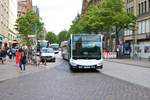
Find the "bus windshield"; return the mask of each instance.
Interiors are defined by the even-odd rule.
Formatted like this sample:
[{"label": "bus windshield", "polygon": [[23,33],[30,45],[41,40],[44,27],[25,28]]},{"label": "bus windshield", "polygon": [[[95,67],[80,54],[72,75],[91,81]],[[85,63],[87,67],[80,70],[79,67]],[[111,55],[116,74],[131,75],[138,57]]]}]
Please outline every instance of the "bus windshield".
[{"label": "bus windshield", "polygon": [[73,40],[72,42],[73,46],[72,50],[73,48],[73,54],[72,52],[73,59],[101,59],[101,42],[100,37],[96,35],[97,36],[93,36],[89,35],[90,36],[75,36],[74,35]]},{"label": "bus windshield", "polygon": [[45,48],[49,47],[48,46],[49,42],[45,40],[39,40],[37,45],[37,49],[38,53],[42,48],[46,47]]},{"label": "bus windshield", "polygon": [[59,44],[51,44],[51,46],[49,46],[55,50],[58,50],[59,48]]}]

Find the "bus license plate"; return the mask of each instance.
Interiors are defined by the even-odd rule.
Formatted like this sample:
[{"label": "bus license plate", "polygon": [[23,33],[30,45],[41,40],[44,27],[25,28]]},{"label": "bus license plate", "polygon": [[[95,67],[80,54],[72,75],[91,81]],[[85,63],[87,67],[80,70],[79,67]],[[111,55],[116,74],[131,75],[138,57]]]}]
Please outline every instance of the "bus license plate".
[{"label": "bus license plate", "polygon": [[88,68],[87,69],[91,68],[91,66],[84,66],[84,68]]}]

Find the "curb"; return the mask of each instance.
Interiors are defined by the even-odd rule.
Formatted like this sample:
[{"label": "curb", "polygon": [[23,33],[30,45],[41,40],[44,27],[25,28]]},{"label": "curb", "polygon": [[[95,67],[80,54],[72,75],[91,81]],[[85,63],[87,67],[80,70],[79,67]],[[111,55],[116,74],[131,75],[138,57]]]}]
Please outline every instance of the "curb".
[{"label": "curb", "polygon": [[149,68],[150,68],[150,67],[142,65],[134,64],[127,63],[116,61],[104,60],[104,61],[117,63],[122,64],[130,65],[138,67]]}]

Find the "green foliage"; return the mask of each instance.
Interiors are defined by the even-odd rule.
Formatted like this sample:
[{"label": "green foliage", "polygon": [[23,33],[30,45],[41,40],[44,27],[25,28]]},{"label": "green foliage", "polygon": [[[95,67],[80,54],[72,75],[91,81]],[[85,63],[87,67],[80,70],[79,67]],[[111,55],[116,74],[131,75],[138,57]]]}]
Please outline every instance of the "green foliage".
[{"label": "green foliage", "polygon": [[50,42],[48,43],[57,43],[57,36],[52,32],[48,32],[46,35],[46,40]]},{"label": "green foliage", "polygon": [[57,39],[58,37],[58,41],[59,45],[62,41],[64,41],[68,39],[67,34],[69,33],[65,30],[63,31],[62,31],[58,34]]},{"label": "green foliage", "polygon": [[98,32],[108,33],[106,34],[103,35],[110,35],[109,33],[114,32],[115,30],[117,40],[116,40],[117,42],[119,37],[118,34],[119,34],[121,30],[126,29],[133,27],[134,27],[135,21],[136,21],[136,17],[134,15],[130,14],[127,13],[123,4],[123,0],[104,0],[97,4],[91,4],[91,6],[89,6],[88,10],[86,15],[83,15],[78,18],[76,18],[73,22],[71,27],[69,31],[70,34],[87,33],[100,33]]},{"label": "green foliage", "polygon": [[35,15],[37,14],[32,11],[28,11],[26,15],[22,16],[17,19],[16,23],[15,27],[16,25],[16,29],[23,38],[21,39],[25,41],[23,42],[27,44],[27,45],[32,44],[30,40],[27,38],[29,34],[30,35],[34,35],[38,36],[43,30],[44,25],[41,21],[39,16]]}]

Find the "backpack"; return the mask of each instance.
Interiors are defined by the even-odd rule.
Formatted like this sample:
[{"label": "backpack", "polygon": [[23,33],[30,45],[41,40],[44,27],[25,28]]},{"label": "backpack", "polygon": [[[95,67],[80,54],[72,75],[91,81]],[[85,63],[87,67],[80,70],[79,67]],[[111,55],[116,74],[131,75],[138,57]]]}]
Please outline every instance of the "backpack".
[{"label": "backpack", "polygon": [[9,55],[12,55],[12,53],[13,52],[9,51]]}]

